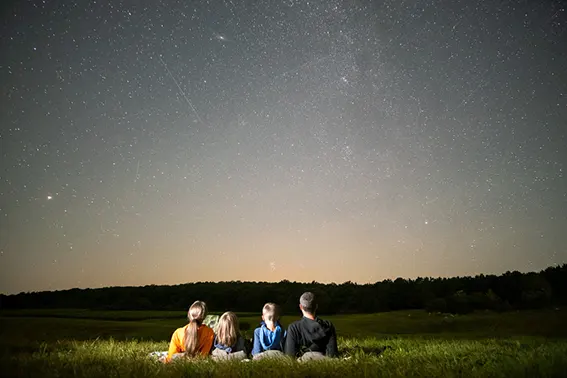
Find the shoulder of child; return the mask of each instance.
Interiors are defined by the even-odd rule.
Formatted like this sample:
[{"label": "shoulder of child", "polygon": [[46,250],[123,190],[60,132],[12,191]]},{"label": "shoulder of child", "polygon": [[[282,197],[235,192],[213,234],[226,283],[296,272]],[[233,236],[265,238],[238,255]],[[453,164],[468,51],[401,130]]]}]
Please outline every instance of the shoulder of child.
[{"label": "shoulder of child", "polygon": [[210,339],[214,338],[215,334],[213,329],[212,328],[205,325],[202,325],[200,328],[200,333],[204,336],[202,337],[212,338]]},{"label": "shoulder of child", "polygon": [[188,325],[185,326],[177,328],[174,332],[174,336],[175,335],[179,336],[184,334],[188,326]]}]

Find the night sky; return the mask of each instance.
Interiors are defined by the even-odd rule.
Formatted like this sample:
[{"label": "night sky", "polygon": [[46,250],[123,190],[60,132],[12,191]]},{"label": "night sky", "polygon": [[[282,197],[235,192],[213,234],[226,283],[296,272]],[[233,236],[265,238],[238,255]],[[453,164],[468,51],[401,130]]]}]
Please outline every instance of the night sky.
[{"label": "night sky", "polygon": [[385,279],[488,274],[500,274],[508,270],[535,271],[567,262],[567,10],[561,1],[341,1],[337,0],[61,1],[3,1],[0,34],[0,293],[93,287],[182,283],[198,281],[264,281],[373,282]]}]

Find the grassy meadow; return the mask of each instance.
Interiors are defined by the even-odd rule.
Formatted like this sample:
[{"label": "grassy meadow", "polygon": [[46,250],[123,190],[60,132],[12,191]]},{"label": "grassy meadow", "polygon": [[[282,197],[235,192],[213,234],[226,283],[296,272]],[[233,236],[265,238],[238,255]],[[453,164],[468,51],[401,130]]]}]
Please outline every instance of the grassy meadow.
[{"label": "grassy meadow", "polygon": [[[422,310],[367,314],[325,316],[335,324],[339,338],[340,359],[322,362],[300,363],[290,359],[278,361],[217,362],[207,359],[195,361],[180,361],[165,365],[148,357],[149,352],[167,350],[169,339],[174,329],[185,324],[185,313],[174,311],[99,311],[77,310],[5,310],[0,312],[0,375],[19,377],[39,376],[46,377],[157,377],[214,376],[222,377],[285,376],[309,377],[342,376],[429,377],[433,376],[454,377],[567,376],[567,314],[565,309],[544,310],[500,313],[482,312],[466,315],[429,314]],[[259,314],[239,313],[244,335],[249,338],[260,319]],[[281,318],[284,326],[300,317],[288,315]]]}]

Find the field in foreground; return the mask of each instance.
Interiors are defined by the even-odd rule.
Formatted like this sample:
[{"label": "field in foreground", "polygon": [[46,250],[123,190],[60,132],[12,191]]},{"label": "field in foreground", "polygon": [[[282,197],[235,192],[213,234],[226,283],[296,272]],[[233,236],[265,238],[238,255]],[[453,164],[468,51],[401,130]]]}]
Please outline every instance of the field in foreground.
[{"label": "field in foreground", "polygon": [[[567,323],[565,310],[544,310],[498,314],[485,312],[462,316],[451,316],[415,311],[396,312],[376,314],[328,316],[336,325],[342,359],[317,363],[300,363],[290,360],[274,362],[260,361],[229,363],[220,363],[207,360],[163,365],[147,357],[149,352],[167,349],[169,337],[175,328],[184,324],[184,312],[115,312],[75,310],[2,311],[0,319],[0,363],[2,376],[32,376],[55,377],[70,376],[97,377],[240,376],[248,377],[257,376],[400,376],[474,376],[478,377],[495,376],[505,377],[516,376],[565,376],[567,372]],[[240,314],[245,336],[250,336],[259,319],[258,315]],[[282,319],[284,325],[298,318],[289,316]]]}]

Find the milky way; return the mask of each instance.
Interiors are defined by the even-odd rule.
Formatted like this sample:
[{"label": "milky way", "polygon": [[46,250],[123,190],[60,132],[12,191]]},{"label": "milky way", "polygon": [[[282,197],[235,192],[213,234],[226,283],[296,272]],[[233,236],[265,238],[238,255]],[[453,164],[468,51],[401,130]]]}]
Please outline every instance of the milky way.
[{"label": "milky way", "polygon": [[448,276],[535,270],[567,262],[564,234],[567,229],[567,16],[563,2],[412,1],[152,1],[32,1],[3,5],[0,38],[1,127],[0,198],[0,293],[88,287],[238,280],[269,281],[371,282],[394,277]]}]

